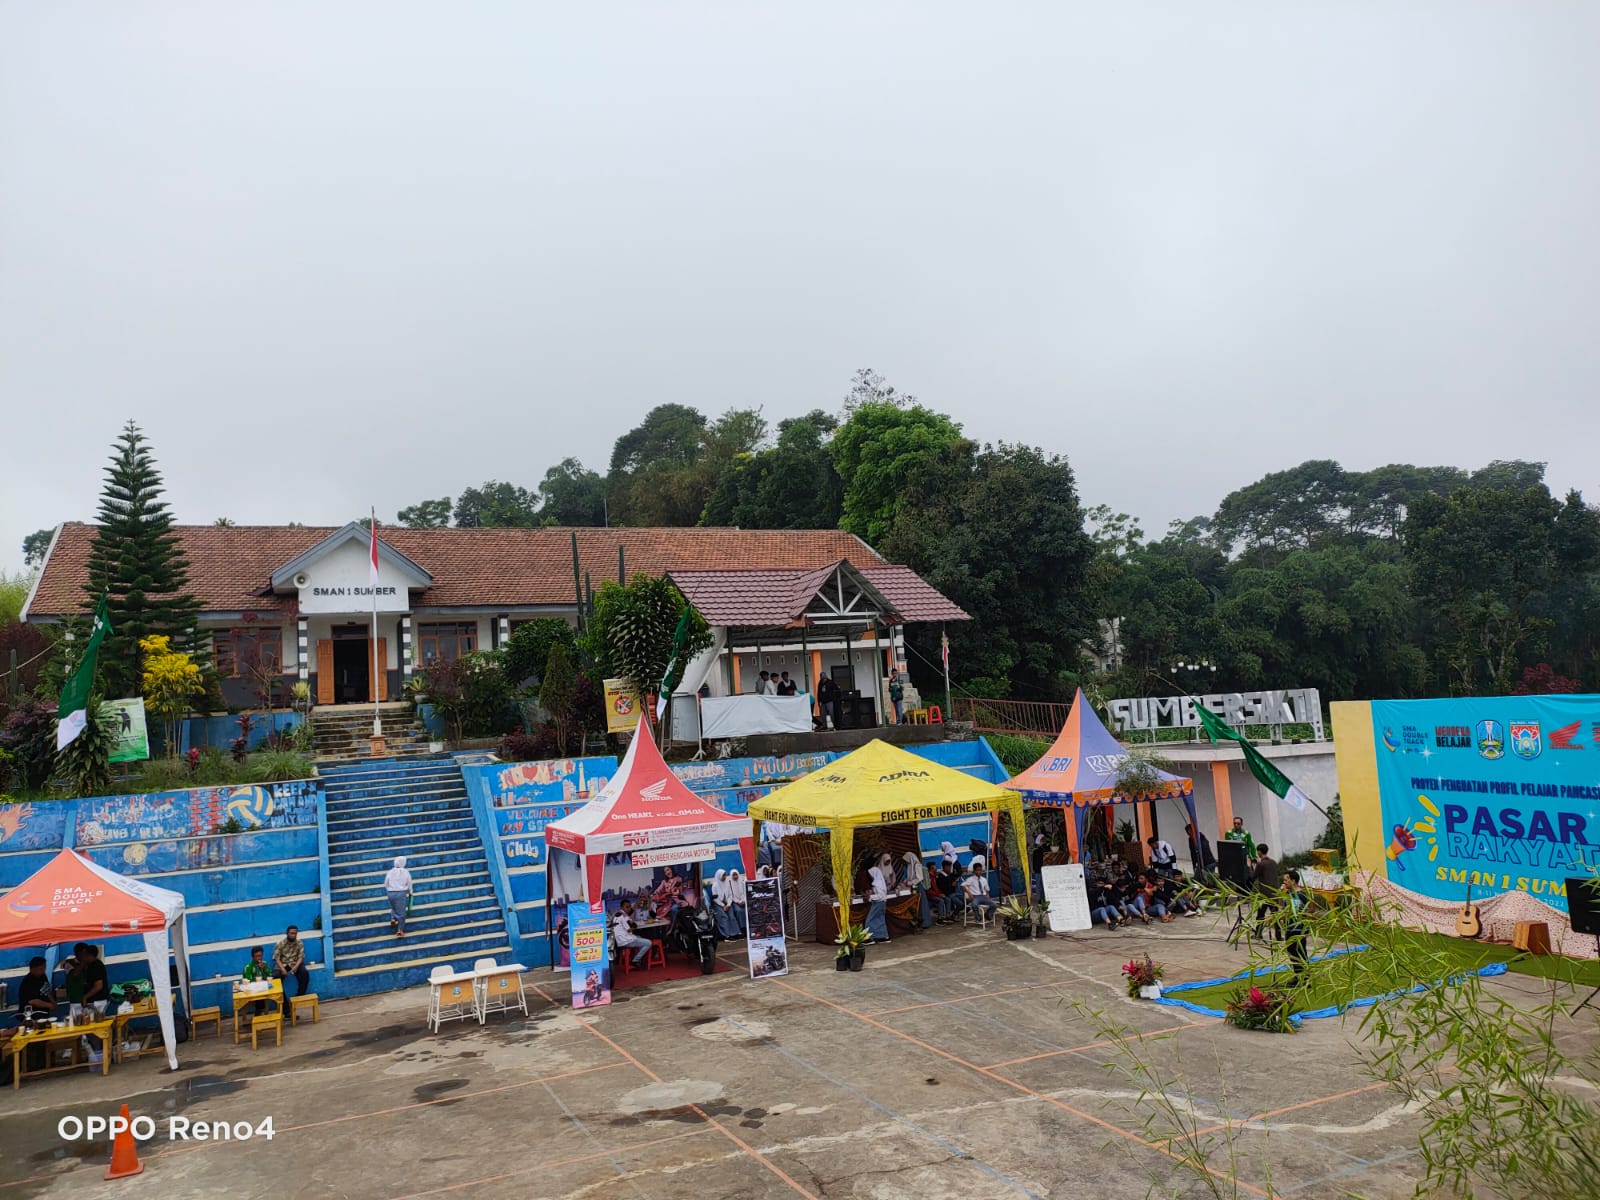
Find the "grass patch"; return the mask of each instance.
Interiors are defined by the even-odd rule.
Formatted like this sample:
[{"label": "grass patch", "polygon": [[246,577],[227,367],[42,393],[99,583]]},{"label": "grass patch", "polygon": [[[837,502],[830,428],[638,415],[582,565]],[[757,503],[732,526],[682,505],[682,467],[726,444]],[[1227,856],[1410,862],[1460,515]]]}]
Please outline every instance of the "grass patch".
[{"label": "grass patch", "polygon": [[[1477,970],[1502,961],[1512,973],[1559,980],[1579,988],[1600,987],[1600,961],[1556,956],[1534,956],[1505,945],[1478,942],[1417,931],[1405,931],[1401,939],[1415,942],[1419,952],[1432,956],[1443,955],[1457,971]],[[1296,995],[1292,1006],[1294,1013],[1345,1005],[1353,1001],[1393,991],[1411,983],[1397,974],[1374,973],[1374,959],[1358,952],[1313,963],[1305,973],[1301,990]],[[1191,1004],[1221,1011],[1234,991],[1251,983],[1244,977],[1224,983],[1176,992],[1172,997]],[[1263,971],[1256,976],[1256,983],[1288,984],[1287,966],[1281,971]],[[1325,947],[1317,946],[1313,953],[1326,953]]]}]

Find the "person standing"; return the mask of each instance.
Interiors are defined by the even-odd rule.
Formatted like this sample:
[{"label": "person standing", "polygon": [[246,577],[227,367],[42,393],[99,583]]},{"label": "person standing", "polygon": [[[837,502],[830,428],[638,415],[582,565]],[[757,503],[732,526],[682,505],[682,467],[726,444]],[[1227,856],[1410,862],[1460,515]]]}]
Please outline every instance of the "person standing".
[{"label": "person standing", "polygon": [[[1256,848],[1257,855],[1252,872],[1253,887],[1260,899],[1256,914],[1258,926],[1264,922],[1281,890],[1282,878],[1279,863],[1269,855],[1269,848],[1265,843]],[[1282,936],[1282,929],[1277,932]]]},{"label": "person standing", "polygon": [[830,675],[823,675],[818,686],[817,693],[822,729],[837,728],[836,717],[836,705],[838,694],[837,686]]},{"label": "person standing", "polygon": [[83,973],[84,987],[82,1004],[86,1006],[98,1003],[103,1005],[109,998],[107,970],[100,957],[99,946],[85,943],[83,947]]},{"label": "person standing", "polygon": [[54,1015],[57,1007],[49,977],[45,969],[47,960],[40,955],[30,959],[27,973],[19,983],[17,1012],[19,1016],[34,1012]]},{"label": "person standing", "polygon": [[894,887],[895,874],[892,857],[888,852],[883,852],[869,872],[870,885],[865,925],[875,941],[885,942],[889,941],[886,913],[887,900]]},{"label": "person standing", "polygon": [[1245,848],[1246,863],[1253,864],[1258,856],[1258,849],[1251,834],[1245,828],[1243,818],[1234,816],[1231,829],[1225,834],[1225,840],[1242,843]]},{"label": "person standing", "polygon": [[391,928],[398,938],[405,938],[405,923],[413,888],[413,879],[406,867],[407,857],[402,855],[394,858],[392,867],[385,877],[384,886],[391,913]]},{"label": "person standing", "polygon": [[304,995],[309,985],[309,973],[305,963],[305,944],[298,938],[298,926],[290,925],[286,929],[284,938],[276,944],[273,954],[273,975],[285,981],[285,988],[288,979],[293,978],[297,985],[296,996]]},{"label": "person standing", "polygon": [[899,672],[895,672],[890,679],[888,687],[888,692],[894,714],[894,724],[904,724],[904,689]]},{"label": "person standing", "polygon": [[930,928],[933,923],[933,912],[928,893],[928,873],[921,857],[916,851],[907,850],[902,856],[905,867],[903,872],[906,885],[916,891],[919,897],[920,926],[924,929]]},{"label": "person standing", "polygon": [[1308,944],[1308,932],[1303,917],[1308,898],[1301,884],[1299,872],[1292,869],[1284,872],[1284,885],[1286,893],[1285,933],[1287,953],[1293,965],[1292,978],[1297,985],[1309,963]]},{"label": "person standing", "polygon": [[1191,861],[1196,875],[1203,883],[1208,881],[1208,877],[1215,873],[1216,861],[1210,844],[1204,833],[1196,829],[1193,824],[1186,824],[1185,829],[1189,842],[1191,853]]}]

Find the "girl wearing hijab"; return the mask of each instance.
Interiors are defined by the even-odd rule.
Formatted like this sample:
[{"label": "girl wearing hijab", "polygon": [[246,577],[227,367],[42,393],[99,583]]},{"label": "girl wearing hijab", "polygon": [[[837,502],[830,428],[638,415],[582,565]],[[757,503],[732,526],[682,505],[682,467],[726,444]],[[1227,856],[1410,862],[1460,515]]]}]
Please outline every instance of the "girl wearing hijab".
[{"label": "girl wearing hijab", "polygon": [[717,869],[710,886],[713,917],[719,936],[725,939],[736,936],[736,925],[732,912],[732,891],[728,879],[728,872],[724,869]]},{"label": "girl wearing hijab", "polygon": [[928,878],[926,869],[921,857],[917,852],[908,850],[901,857],[905,864],[904,875],[906,885],[918,893],[920,905],[920,924],[923,929],[931,928],[933,921],[933,913],[928,894]]},{"label": "girl wearing hijab", "polygon": [[875,941],[889,942],[889,935],[886,919],[886,905],[889,894],[894,890],[895,873],[891,854],[883,852],[869,872],[870,887],[865,925]]},{"label": "girl wearing hijab", "polygon": [[955,849],[952,843],[948,841],[942,841],[940,846],[942,853],[942,862],[945,864],[956,864],[959,868],[959,858]]},{"label": "girl wearing hijab", "polygon": [[729,872],[728,879],[733,917],[736,925],[736,932],[729,936],[746,937],[748,932],[747,917],[747,894],[745,881],[739,869],[734,869]]},{"label": "girl wearing hijab", "polygon": [[406,868],[406,856],[396,856],[393,861],[393,866],[385,876],[384,885],[391,912],[391,928],[400,939],[405,937],[404,925],[413,885],[412,876]]}]

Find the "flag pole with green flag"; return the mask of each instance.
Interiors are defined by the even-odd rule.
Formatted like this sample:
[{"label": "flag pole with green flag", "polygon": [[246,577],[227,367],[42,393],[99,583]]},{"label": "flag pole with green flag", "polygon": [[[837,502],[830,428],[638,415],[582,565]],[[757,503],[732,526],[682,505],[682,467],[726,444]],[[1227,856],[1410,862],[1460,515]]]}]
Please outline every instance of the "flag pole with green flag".
[{"label": "flag pole with green flag", "polygon": [[692,608],[686,605],[681,614],[674,633],[672,653],[660,684],[656,708],[657,720],[661,719],[673,690],[682,679],[686,665],[682,660],[692,625]]},{"label": "flag pole with green flag", "polygon": [[87,703],[93,687],[98,649],[106,636],[111,633],[106,597],[102,595],[97,607],[92,628],[83,653],[61,692],[58,707],[57,751],[64,749],[84,731],[87,721]]},{"label": "flag pole with green flag", "polygon": [[1303,811],[1308,803],[1326,816],[1326,811],[1293,783],[1277,766],[1263,756],[1243,734],[1229,725],[1197,699],[1190,697],[1190,701],[1202,726],[1214,744],[1226,741],[1238,742],[1251,773],[1259,783],[1297,810]]}]

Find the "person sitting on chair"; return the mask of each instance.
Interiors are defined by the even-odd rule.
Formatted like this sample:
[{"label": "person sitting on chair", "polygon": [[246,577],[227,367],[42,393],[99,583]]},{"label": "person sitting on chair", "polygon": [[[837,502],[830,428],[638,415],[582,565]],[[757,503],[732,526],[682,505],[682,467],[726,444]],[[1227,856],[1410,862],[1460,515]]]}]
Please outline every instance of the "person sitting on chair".
[{"label": "person sitting on chair", "polygon": [[990,895],[988,878],[981,859],[974,858],[968,874],[961,882],[967,908],[981,918],[986,911],[991,917],[998,907],[998,902]]},{"label": "person sitting on chair", "polygon": [[[257,946],[251,949],[251,958],[243,970],[241,977],[244,982],[270,982],[274,976],[272,966],[264,960],[264,946]],[[251,1011],[253,1015],[267,1012],[267,1001],[256,1001],[252,1006]]]},{"label": "person sitting on chair", "polygon": [[633,949],[632,964],[637,967],[644,963],[650,951],[652,943],[649,939],[641,937],[635,932],[633,923],[635,910],[632,900],[624,900],[620,908],[612,919],[614,940],[620,952]]},{"label": "person sitting on chair", "polygon": [[33,1013],[54,1014],[58,1006],[54,996],[49,976],[46,971],[46,959],[40,955],[30,958],[27,973],[19,983],[17,1012],[20,1017]]}]

